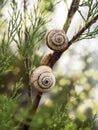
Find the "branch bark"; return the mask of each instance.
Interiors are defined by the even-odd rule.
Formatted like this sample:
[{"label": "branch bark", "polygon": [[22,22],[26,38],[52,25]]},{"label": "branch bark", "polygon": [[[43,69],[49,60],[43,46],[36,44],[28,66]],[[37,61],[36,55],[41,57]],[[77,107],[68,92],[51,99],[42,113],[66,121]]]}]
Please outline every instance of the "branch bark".
[{"label": "branch bark", "polygon": [[78,8],[80,1],[81,0],[73,0],[69,10],[68,12],[67,19],[63,27],[63,28],[66,33],[70,25],[74,15],[76,12]]}]

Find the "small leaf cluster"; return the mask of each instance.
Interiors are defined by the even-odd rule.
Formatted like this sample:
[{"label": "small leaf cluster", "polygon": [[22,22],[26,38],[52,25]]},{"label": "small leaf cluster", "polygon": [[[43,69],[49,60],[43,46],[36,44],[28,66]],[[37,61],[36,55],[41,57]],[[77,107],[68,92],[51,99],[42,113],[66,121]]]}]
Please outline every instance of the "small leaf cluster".
[{"label": "small leaf cluster", "polygon": [[17,125],[16,127],[15,124],[14,116],[17,110],[16,99],[14,99],[10,98],[5,95],[0,95],[0,129],[3,130],[11,129],[12,130],[12,129],[15,130],[16,130]]},{"label": "small leaf cluster", "polygon": [[54,114],[51,119],[51,124],[50,124],[48,129],[46,130],[54,130],[52,129],[57,130],[68,130],[72,129],[75,130],[77,126],[76,125],[73,121],[73,120],[68,117],[68,110],[70,106],[69,102],[68,105],[67,103],[65,109],[62,107],[58,106],[56,110],[55,109]]},{"label": "small leaf cluster", "polygon": [[[10,38],[11,38],[8,30],[4,31],[6,32],[1,31],[0,34],[1,32],[0,38],[1,36],[0,43],[0,76],[5,72],[7,72],[11,70],[10,65],[12,57],[12,53],[10,51]],[[0,11],[0,19],[1,23],[0,24],[0,28],[3,29],[4,28],[3,25],[5,25],[6,21],[6,20],[2,18],[2,12]],[[6,2],[3,2],[2,5],[1,9],[0,9],[1,11],[2,10]],[[8,32],[8,36],[7,34]]]},{"label": "small leaf cluster", "polygon": [[[82,28],[84,26],[85,27],[90,21],[95,22],[91,20],[95,19],[93,18],[97,16],[98,12],[98,0],[93,1],[91,0],[86,0],[88,1],[84,0],[83,0],[82,4],[79,5],[80,8],[79,7],[78,11],[83,20],[84,21],[83,26],[79,27]],[[76,40],[79,41],[83,39],[89,39],[97,37],[95,36],[98,35],[98,25],[96,24],[93,26],[91,26],[88,28],[87,29],[81,36],[82,37],[80,37]],[[83,12],[79,9],[81,8],[81,9],[85,8],[87,11],[87,13],[85,17],[83,13]]]},{"label": "small leaf cluster", "polygon": [[[46,33],[46,24],[50,21],[49,17],[50,13],[47,9],[46,11],[47,6],[48,5],[44,3],[44,1],[39,0],[35,3],[33,4],[33,8],[31,9],[26,8],[24,12],[22,12],[19,8],[18,10],[18,5],[16,1],[12,1],[11,6],[12,10],[12,14],[11,15],[9,11],[10,18],[9,27],[9,32],[11,37],[11,41],[9,42],[13,42],[16,43],[18,51],[18,56],[19,54],[25,63],[25,61],[28,56],[31,64],[31,68],[34,68],[32,67],[36,66],[36,61],[35,59],[39,48],[42,44]],[[52,0],[51,3],[53,4]],[[50,3],[49,1],[48,3]]]},{"label": "small leaf cluster", "polygon": [[1,46],[0,47],[0,75],[4,74],[3,73],[11,70],[10,65],[12,57],[12,55],[13,54],[9,53],[11,51],[7,48],[9,48],[9,43],[8,45],[4,39],[4,37],[3,37]]}]

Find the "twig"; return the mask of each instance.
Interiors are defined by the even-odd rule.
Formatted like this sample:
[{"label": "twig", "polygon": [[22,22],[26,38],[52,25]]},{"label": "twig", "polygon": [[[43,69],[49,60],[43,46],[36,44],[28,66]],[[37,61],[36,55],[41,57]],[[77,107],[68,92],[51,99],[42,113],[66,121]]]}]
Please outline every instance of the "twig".
[{"label": "twig", "polygon": [[[28,89],[28,95],[31,101],[32,95],[32,87],[30,81],[30,59],[28,54],[27,54],[25,62],[26,66],[27,75]],[[27,11],[26,0],[24,0],[24,43],[26,48],[27,40],[27,33],[26,20],[26,13]]]},{"label": "twig", "polygon": [[33,107],[31,108],[28,114],[29,115],[27,119],[26,118],[26,123],[23,125],[21,130],[28,130],[30,126],[30,124],[32,120],[32,115],[33,117],[35,113],[38,108],[42,95],[42,93],[38,92],[36,97],[34,103]]},{"label": "twig", "polygon": [[63,28],[66,33],[70,25],[74,15],[77,10],[78,6],[79,6],[80,0],[73,0],[69,10],[68,12],[67,19],[63,27]]},{"label": "twig", "polygon": [[31,75],[30,72],[30,68],[31,70],[30,65],[30,61],[29,57],[26,57],[26,64],[27,72],[27,76],[28,88],[28,95],[31,101],[32,95],[32,88],[30,80]]},{"label": "twig", "polygon": [[69,41],[69,45],[70,45],[78,39],[76,38],[79,38],[83,33],[85,31],[98,20],[98,13],[93,19],[86,24],[85,25],[76,35],[72,37],[73,38]]}]

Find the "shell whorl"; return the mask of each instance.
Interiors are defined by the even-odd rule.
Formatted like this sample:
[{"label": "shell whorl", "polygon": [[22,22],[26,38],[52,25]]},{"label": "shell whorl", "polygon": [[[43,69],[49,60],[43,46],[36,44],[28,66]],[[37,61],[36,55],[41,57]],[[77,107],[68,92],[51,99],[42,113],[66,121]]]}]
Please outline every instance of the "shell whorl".
[{"label": "shell whorl", "polygon": [[55,30],[52,30],[47,34],[46,39],[46,43],[50,49],[54,50],[55,51],[64,51],[68,46],[68,39],[64,31],[65,30],[59,30],[53,29]]},{"label": "shell whorl", "polygon": [[32,86],[40,92],[48,92],[49,91],[54,87],[55,83],[55,78],[50,67],[46,66],[41,66],[36,69],[35,70],[32,74],[31,77],[31,82]]}]

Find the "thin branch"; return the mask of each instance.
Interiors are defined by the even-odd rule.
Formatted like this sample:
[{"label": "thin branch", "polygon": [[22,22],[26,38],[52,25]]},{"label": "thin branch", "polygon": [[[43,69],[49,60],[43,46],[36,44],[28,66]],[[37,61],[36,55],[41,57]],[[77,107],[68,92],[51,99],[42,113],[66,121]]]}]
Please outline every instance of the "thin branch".
[{"label": "thin branch", "polygon": [[26,0],[24,0],[24,43],[26,46],[27,40],[27,33],[26,20],[26,13],[27,11]]},{"label": "thin branch", "polygon": [[30,65],[30,61],[29,57],[30,56],[26,57],[26,64],[27,72],[27,76],[28,88],[28,95],[31,101],[32,95],[32,88],[30,80],[31,75],[30,72],[31,68]]},{"label": "thin branch", "polygon": [[66,33],[72,21],[74,15],[78,8],[80,1],[81,0],[73,0],[69,10],[68,12],[67,19],[63,27],[63,28]]},{"label": "thin branch", "polygon": [[32,122],[32,117],[33,117],[35,113],[38,108],[42,95],[42,93],[38,92],[34,102],[33,106],[30,110],[28,114],[28,118],[27,116],[25,123],[26,122],[22,127],[21,130],[28,130],[30,126],[31,120]]},{"label": "thin branch", "polygon": [[38,108],[40,102],[41,96],[42,98],[42,93],[40,92],[38,92],[34,102],[34,104],[31,111],[36,112],[36,111]]},{"label": "thin branch", "polygon": [[83,33],[84,32],[92,25],[98,20],[98,13],[93,19],[86,24],[85,25],[76,35],[72,37],[73,38],[69,41],[69,45],[70,45],[78,39]]},{"label": "thin branch", "polygon": [[[26,66],[27,75],[28,89],[28,95],[31,101],[32,93],[32,87],[30,81],[30,68],[31,70],[30,63],[30,59],[28,54],[27,54],[25,62]],[[28,40],[27,37],[27,31],[26,18],[27,8],[26,4],[26,0],[24,0],[24,44],[26,48],[27,40]]]}]

